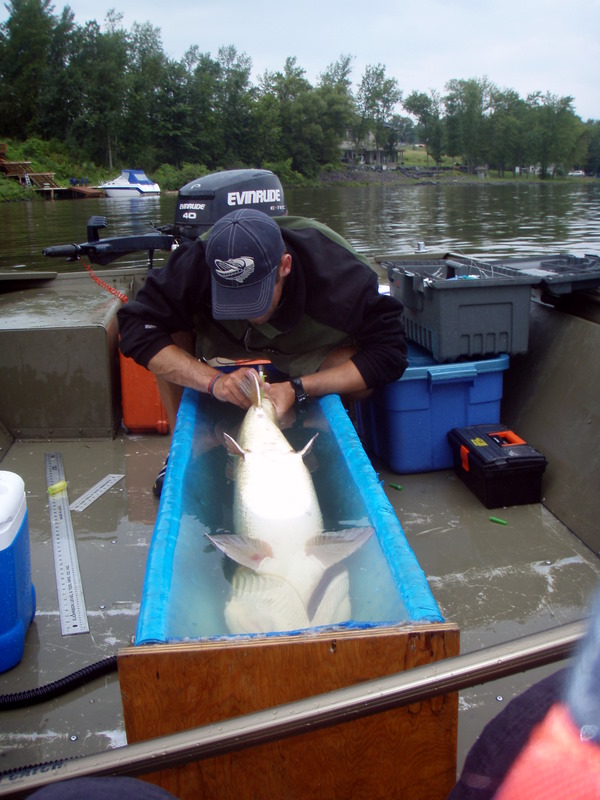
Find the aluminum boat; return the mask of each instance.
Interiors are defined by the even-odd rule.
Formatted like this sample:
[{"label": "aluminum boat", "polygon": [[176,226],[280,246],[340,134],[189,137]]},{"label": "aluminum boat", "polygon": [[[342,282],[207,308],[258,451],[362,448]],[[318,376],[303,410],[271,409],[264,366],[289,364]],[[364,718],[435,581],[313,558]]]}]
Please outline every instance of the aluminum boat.
[{"label": "aluminum boat", "polygon": [[[600,294],[597,288],[576,289],[553,304],[533,292],[527,352],[511,357],[504,379],[500,419],[547,457],[540,501],[488,510],[451,468],[400,474],[365,444],[366,454],[445,621],[433,633],[422,623],[385,632],[326,629],[306,637],[287,635],[264,641],[218,637],[208,641],[134,642],[149,555],[163,504],[152,495],[152,483],[171,446],[162,411],[157,405],[152,426],[133,428],[124,423],[123,367],[118,348],[117,309],[143,285],[148,269],[110,266],[112,259],[133,250],[167,251],[180,232],[176,228],[128,240],[100,238],[101,219],[90,220],[87,243],[57,247],[47,254],[88,259],[104,269],[59,274],[45,271],[0,275],[0,338],[4,364],[0,373],[0,469],[20,476],[25,484],[35,610],[18,664],[0,674],[1,699],[19,697],[19,704],[0,709],[0,797],[16,797],[63,777],[106,774],[146,776],[181,797],[321,796],[384,797],[392,779],[400,796],[443,800],[485,725],[526,687],[560,669],[583,625],[600,578],[599,484]],[[53,506],[46,465],[60,454],[70,504],[98,486],[90,504],[70,513],[89,632],[63,634],[64,565],[56,567]],[[306,767],[305,753],[337,753],[324,775]],[[455,641],[460,631],[460,655],[448,658],[441,634]],[[389,282],[388,268],[374,261],[382,286]],[[359,752],[345,734],[361,730]],[[397,636],[389,663],[384,638]],[[356,727],[365,714],[376,721],[366,729]],[[149,400],[142,384],[136,402]],[[302,782],[290,787],[285,782],[290,774]],[[184,196],[185,214],[196,199]],[[202,188],[210,201],[210,179]],[[199,485],[198,498],[211,498]],[[321,694],[338,686],[335,696]]]}]

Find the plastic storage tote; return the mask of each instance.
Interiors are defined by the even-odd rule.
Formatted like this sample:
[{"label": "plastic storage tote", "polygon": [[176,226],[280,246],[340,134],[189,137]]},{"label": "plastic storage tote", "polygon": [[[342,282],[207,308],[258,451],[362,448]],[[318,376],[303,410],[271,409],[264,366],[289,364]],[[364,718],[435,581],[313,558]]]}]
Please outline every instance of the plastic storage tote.
[{"label": "plastic storage tote", "polygon": [[471,261],[463,262],[451,259],[381,262],[387,268],[391,294],[404,304],[404,321],[407,338],[428,350],[436,361],[443,362],[501,354],[516,354],[526,352],[528,347],[531,288],[540,278],[524,273],[507,274],[502,266],[494,267]]},{"label": "plastic storage tote", "polygon": [[488,422],[499,422],[504,372],[509,366],[509,357],[504,354],[488,359],[450,364],[439,364],[424,350],[409,343],[407,368],[401,379],[378,389],[367,399],[356,405],[357,428],[367,451],[371,451],[397,473],[413,473],[452,468],[454,459],[446,436],[452,428]]},{"label": "plastic storage tote", "polygon": [[514,258],[489,262],[489,268],[496,268],[501,267],[508,275],[515,276],[528,277],[538,281],[545,296],[559,297],[577,290],[587,290],[597,288],[600,284],[600,256],[586,255],[561,254],[550,256],[533,256],[521,258]]}]

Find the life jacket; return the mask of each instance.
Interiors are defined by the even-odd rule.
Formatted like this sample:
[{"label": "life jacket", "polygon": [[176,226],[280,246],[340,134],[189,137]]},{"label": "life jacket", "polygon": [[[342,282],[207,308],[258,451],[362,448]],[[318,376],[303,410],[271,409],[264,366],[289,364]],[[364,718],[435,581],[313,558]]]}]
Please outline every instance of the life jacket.
[{"label": "life jacket", "polygon": [[496,794],[493,800],[598,800],[600,796],[600,745],[588,739],[585,728],[580,730],[575,724],[566,705],[557,702],[550,710],[542,722],[534,729],[528,742],[516,760]]}]

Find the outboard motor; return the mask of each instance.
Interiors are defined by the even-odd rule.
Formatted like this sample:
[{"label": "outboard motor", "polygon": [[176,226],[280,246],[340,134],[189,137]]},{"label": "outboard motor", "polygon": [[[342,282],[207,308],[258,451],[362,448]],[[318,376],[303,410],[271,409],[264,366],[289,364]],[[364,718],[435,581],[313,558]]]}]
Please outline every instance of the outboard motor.
[{"label": "outboard motor", "polygon": [[240,169],[213,173],[193,180],[179,190],[175,218],[174,236],[184,239],[195,239],[214,225],[216,221],[225,215],[239,208],[257,209],[271,216],[287,215],[287,210],[283,189],[278,177],[272,171],[261,169]]},{"label": "outboard motor", "polygon": [[180,244],[192,241],[212,227],[216,221],[228,213],[239,208],[250,208],[262,211],[270,216],[287,215],[287,209],[281,184],[277,176],[269,170],[255,169],[242,169],[213,173],[193,180],[179,190],[174,225],[152,226],[152,232],[147,234],[100,239],[98,230],[107,227],[106,217],[94,216],[88,222],[88,242],[54,246],[43,249],[43,255],[51,257],[65,257],[73,262],[85,254],[91,262],[104,266],[121,257],[136,251],[148,250],[148,267],[152,267],[154,251],[159,250],[169,251]]}]

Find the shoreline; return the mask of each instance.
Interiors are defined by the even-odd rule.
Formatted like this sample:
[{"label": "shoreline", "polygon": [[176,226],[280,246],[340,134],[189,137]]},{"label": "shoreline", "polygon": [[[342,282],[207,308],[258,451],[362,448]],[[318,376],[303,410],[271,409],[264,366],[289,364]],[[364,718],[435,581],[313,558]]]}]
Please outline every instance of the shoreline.
[{"label": "shoreline", "polygon": [[[555,177],[544,180],[534,175],[525,175],[515,176],[511,173],[501,177],[491,172],[484,176],[469,174],[461,170],[445,167],[440,168],[423,166],[406,167],[400,166],[396,168],[383,170],[378,168],[341,166],[321,171],[317,177],[311,181],[286,183],[284,179],[280,180],[285,188],[300,188],[355,187],[373,185],[422,186],[453,185],[467,186],[514,185],[537,185],[561,183],[578,184],[588,183],[594,179],[588,176],[579,178]],[[34,193],[24,193],[17,196],[11,192],[10,196],[3,196],[0,191],[0,202],[18,202],[45,199]],[[180,189],[165,189],[160,194],[169,195],[176,195]]]},{"label": "shoreline", "polygon": [[466,185],[479,186],[511,184],[515,185],[532,184],[588,182],[590,177],[576,178],[556,177],[543,180],[537,176],[528,174],[515,176],[511,173],[501,177],[491,172],[484,176],[470,174],[458,169],[420,166],[416,167],[400,167],[394,169],[384,170],[367,167],[345,167],[321,171],[316,181],[316,186],[361,186],[379,184],[395,184],[399,186]]},{"label": "shoreline", "polygon": [[414,167],[410,168],[402,167],[384,170],[370,167],[343,167],[338,169],[324,170],[319,174],[318,183],[322,185],[340,184],[355,185],[363,185],[387,183],[397,183],[409,185],[425,185],[445,182],[464,182],[478,179],[456,170],[440,169],[433,167]]}]

